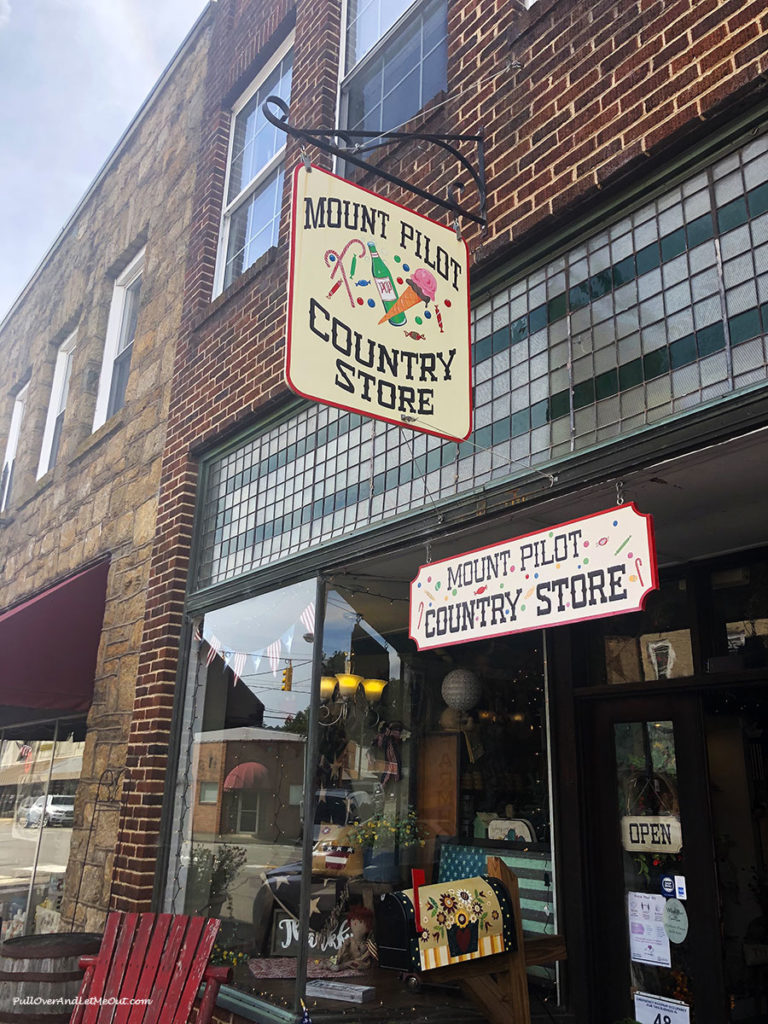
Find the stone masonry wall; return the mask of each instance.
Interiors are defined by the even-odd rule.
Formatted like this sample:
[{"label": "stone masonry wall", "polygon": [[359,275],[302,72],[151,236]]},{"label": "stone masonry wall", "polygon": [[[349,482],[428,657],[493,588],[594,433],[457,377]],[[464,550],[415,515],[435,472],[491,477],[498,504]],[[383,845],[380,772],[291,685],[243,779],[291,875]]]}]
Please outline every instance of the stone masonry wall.
[{"label": "stone masonry wall", "polygon": [[[0,396],[0,425],[10,423],[13,385],[30,380],[10,505],[0,525],[1,606],[5,609],[101,557],[111,557],[104,619],[75,817],[63,910],[66,921],[83,874],[75,925],[90,931],[100,926],[109,895],[117,824],[117,814],[107,809],[98,814],[85,865],[83,859],[99,777],[105,768],[119,769],[125,762],[138,666],[174,355],[182,309],[183,261],[187,250],[201,111],[201,90],[207,31],[202,25],[190,42],[169,80],[159,87],[150,104],[0,330],[5,385]],[[91,433],[106,327],[115,278],[144,244],[146,249],[139,316],[125,405],[96,432]],[[76,329],[77,339],[62,438],[56,466],[39,480],[35,479],[58,345]]]},{"label": "stone masonry wall", "polygon": [[[606,0],[585,5],[574,0],[541,0],[528,12],[518,0],[450,0],[448,88],[411,125],[432,132],[485,132],[489,219],[488,233],[466,226],[475,275],[595,199],[660,164],[682,147],[705,137],[713,125],[766,95],[768,13],[762,0]],[[289,139],[281,240],[222,295],[211,301],[227,149],[230,107],[293,23],[293,9],[287,0],[220,0],[216,8],[206,93],[202,151],[194,203],[194,231],[187,272],[183,333],[178,351],[133,722],[128,755],[137,783],[123,820],[115,883],[121,906],[133,909],[149,906],[158,848],[162,793],[194,513],[197,453],[253,422],[287,397],[283,374],[289,178],[298,158],[297,146]],[[291,119],[296,125],[334,125],[340,5],[332,0],[297,0]],[[456,168],[422,146],[402,145],[379,155],[386,168],[445,195]],[[435,209],[372,178],[362,182],[431,216]],[[327,157],[311,151],[314,162],[327,166]]]}]

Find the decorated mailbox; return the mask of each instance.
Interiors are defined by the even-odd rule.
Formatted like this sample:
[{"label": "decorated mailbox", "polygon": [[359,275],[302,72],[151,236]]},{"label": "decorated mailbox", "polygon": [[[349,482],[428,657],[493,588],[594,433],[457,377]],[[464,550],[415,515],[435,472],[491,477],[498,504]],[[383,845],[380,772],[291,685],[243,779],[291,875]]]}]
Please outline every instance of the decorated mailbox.
[{"label": "decorated mailbox", "polygon": [[385,894],[376,904],[376,934],[380,966],[410,973],[424,971],[516,949],[516,938],[511,901],[505,887],[498,878],[483,875],[465,879],[419,887],[415,906],[413,889]]}]

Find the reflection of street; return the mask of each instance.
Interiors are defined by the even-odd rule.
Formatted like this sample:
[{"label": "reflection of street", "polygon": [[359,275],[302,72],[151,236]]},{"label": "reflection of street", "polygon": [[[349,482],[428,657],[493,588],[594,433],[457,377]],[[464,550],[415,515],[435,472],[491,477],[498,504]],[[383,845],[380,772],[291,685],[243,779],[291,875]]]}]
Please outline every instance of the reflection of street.
[{"label": "reflection of street", "polygon": [[[25,828],[9,818],[0,819],[0,898],[7,898],[9,888],[28,886],[32,871],[39,832],[37,828]],[[38,867],[37,882],[47,881],[50,875],[64,873],[68,859],[72,828],[46,827],[43,831]]]}]

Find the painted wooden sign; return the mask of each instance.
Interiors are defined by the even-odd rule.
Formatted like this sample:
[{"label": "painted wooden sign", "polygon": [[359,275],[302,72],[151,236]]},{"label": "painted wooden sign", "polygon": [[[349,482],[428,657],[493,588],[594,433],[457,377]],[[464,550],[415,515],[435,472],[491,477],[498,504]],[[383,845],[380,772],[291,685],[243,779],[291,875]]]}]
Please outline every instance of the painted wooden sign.
[{"label": "painted wooden sign", "polygon": [[286,377],[290,388],[305,398],[453,440],[466,440],[471,430],[471,398],[468,249],[452,230],[316,167],[307,170],[301,164],[294,173],[286,362]]},{"label": "painted wooden sign", "polygon": [[622,844],[625,851],[638,852],[676,854],[682,849],[682,833],[680,820],[670,815],[662,816],[623,816],[621,821]]},{"label": "painted wooden sign", "polygon": [[615,615],[642,609],[648,593],[658,587],[658,574],[651,516],[640,513],[631,502],[580,519],[420,567],[410,591],[410,634],[420,650],[529,630]]}]

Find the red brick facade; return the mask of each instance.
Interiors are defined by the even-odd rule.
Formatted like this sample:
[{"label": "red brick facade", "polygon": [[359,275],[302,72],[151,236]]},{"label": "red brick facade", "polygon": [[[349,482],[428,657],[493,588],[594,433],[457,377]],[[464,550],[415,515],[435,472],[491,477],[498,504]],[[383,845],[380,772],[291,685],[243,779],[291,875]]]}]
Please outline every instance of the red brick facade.
[{"label": "red brick facade", "polygon": [[[684,147],[704,140],[715,124],[736,116],[768,91],[768,11],[760,0],[603,0],[586,6],[573,0],[541,0],[528,12],[515,0],[482,3],[454,0],[449,3],[448,87],[412,125],[431,132],[485,132],[489,222],[487,233],[465,224],[476,276],[615,189],[659,166]],[[288,213],[286,188],[280,243],[211,302],[227,154],[230,106],[295,24],[291,120],[300,126],[328,126],[335,122],[340,25],[338,3],[331,0],[220,1],[215,8],[193,219],[195,228],[187,260],[184,323],[178,349],[128,761],[135,783],[122,820],[114,886],[120,907],[142,910],[150,905],[154,886],[163,794],[196,496],[196,454],[248,424],[284,398],[283,359]],[[386,168],[444,195],[456,169],[434,153],[407,145],[386,154]],[[298,159],[298,146],[289,139],[286,166],[289,171]],[[429,204],[404,197],[409,205],[435,216]],[[325,165],[327,158],[313,151],[312,159]],[[468,188],[462,199],[471,206]]]}]

